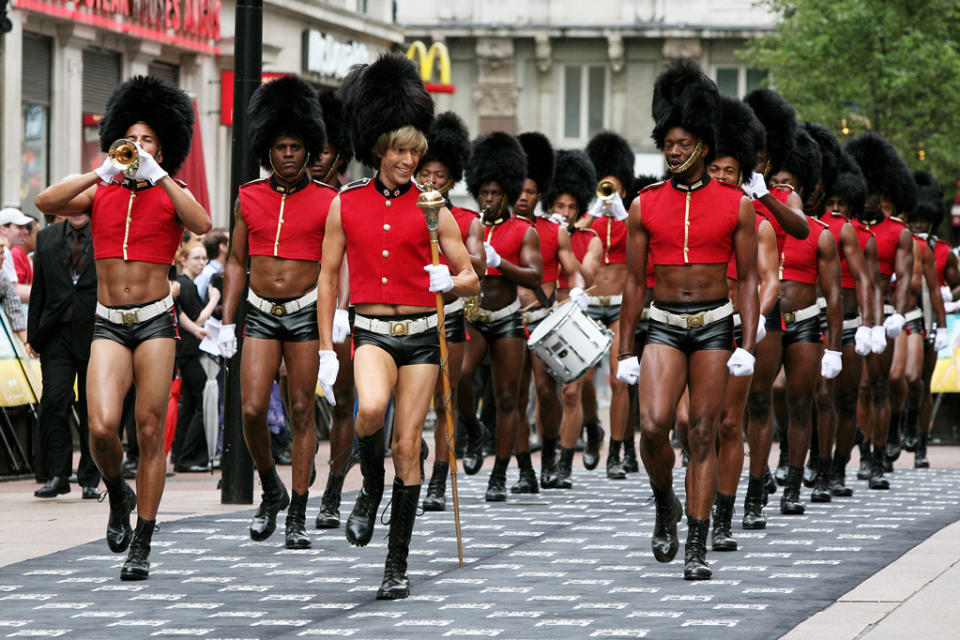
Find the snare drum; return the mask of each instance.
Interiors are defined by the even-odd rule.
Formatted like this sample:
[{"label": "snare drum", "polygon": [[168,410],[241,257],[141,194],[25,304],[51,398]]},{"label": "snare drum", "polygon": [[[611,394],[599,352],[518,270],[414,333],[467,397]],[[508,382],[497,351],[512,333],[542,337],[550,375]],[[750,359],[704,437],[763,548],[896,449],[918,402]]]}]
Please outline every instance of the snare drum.
[{"label": "snare drum", "polygon": [[538,325],[528,340],[528,346],[546,365],[547,369],[554,378],[564,383],[572,382],[594,367],[608,351],[612,343],[614,333],[588,317],[575,302],[568,300],[562,304]]}]

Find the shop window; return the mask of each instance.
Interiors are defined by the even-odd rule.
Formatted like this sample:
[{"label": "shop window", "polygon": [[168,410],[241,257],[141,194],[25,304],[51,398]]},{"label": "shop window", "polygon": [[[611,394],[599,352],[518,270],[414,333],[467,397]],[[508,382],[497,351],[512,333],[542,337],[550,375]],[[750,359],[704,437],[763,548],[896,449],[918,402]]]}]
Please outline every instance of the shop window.
[{"label": "shop window", "polygon": [[82,115],[83,121],[82,172],[93,170],[102,163],[102,155],[99,142],[98,125],[104,111],[108,99],[121,82],[121,54],[98,49],[88,48],[83,51]]},{"label": "shop window", "polygon": [[766,70],[741,66],[737,67],[721,67],[715,67],[715,79],[720,93],[735,98],[739,98],[754,90],[763,86],[768,77],[768,73]]},{"label": "shop window", "polygon": [[563,136],[566,143],[583,143],[593,135],[604,128],[607,94],[607,69],[602,65],[566,65],[562,68],[563,78],[563,112],[561,120]]},{"label": "shop window", "polygon": [[52,42],[50,38],[24,32],[23,45],[22,77],[31,79],[23,83],[22,106],[21,180],[20,197],[21,210],[38,219],[43,219],[34,204],[35,197],[47,186],[49,178],[49,140],[51,93],[51,54]]},{"label": "shop window", "polygon": [[148,65],[148,75],[159,77],[165,79],[175,86],[179,86],[179,67],[176,65],[157,61]]}]

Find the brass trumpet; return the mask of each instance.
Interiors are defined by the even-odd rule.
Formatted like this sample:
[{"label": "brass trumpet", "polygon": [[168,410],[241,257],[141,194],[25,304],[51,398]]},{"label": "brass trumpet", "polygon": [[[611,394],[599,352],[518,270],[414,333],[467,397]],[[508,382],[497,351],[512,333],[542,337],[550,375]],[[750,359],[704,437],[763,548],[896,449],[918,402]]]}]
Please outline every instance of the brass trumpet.
[{"label": "brass trumpet", "polygon": [[596,194],[597,198],[606,202],[610,202],[617,194],[617,188],[615,183],[611,180],[603,180],[598,183],[596,190]]},{"label": "brass trumpet", "polygon": [[113,142],[108,151],[108,156],[112,165],[120,171],[126,178],[133,178],[139,169],[139,155],[137,147],[135,143],[128,139],[122,138]]}]

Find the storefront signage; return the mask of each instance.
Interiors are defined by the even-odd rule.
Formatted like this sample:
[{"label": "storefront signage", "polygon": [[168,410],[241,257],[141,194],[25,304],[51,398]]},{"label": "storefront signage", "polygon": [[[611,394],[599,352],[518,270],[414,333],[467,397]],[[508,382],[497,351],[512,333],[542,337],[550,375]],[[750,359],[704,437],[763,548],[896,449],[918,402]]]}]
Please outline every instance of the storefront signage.
[{"label": "storefront signage", "polygon": [[221,37],[221,0],[13,0],[13,6],[22,9],[42,13],[138,38],[155,41],[180,48],[213,55],[221,53],[215,44]]},{"label": "storefront signage", "polygon": [[[451,64],[449,55],[446,45],[441,42],[434,42],[428,49],[422,41],[415,41],[407,48],[406,57],[415,62],[419,62],[421,77],[427,90],[436,93],[454,93],[455,87],[451,82],[451,75],[450,70]],[[440,83],[432,83],[435,66],[439,66],[440,76]]]},{"label": "storefront signage", "polygon": [[316,30],[305,30],[303,36],[303,66],[305,71],[340,80],[346,76],[352,66],[369,62],[368,48],[365,44],[357,42],[342,42],[329,35]]}]

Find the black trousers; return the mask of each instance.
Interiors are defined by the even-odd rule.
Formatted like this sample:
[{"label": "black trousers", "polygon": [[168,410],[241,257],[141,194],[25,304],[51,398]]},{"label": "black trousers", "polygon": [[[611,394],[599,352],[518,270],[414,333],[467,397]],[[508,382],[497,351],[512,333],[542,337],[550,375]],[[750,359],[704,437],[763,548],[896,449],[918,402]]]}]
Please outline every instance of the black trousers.
[{"label": "black trousers", "polygon": [[176,466],[204,466],[209,464],[203,418],[203,390],[208,378],[200,363],[199,356],[190,356],[177,361],[181,374],[181,395],[175,435],[171,451],[172,460]]},{"label": "black trousers", "polygon": [[79,443],[81,455],[77,471],[78,482],[82,486],[96,487],[100,483],[101,476],[90,454],[86,390],[87,360],[78,358],[73,344],[71,325],[62,322],[52,334],[44,346],[40,357],[43,388],[40,401],[39,426],[39,452],[42,475],[67,478],[72,472],[73,441],[70,426],[70,419],[74,401],[74,380],[77,378]]}]

